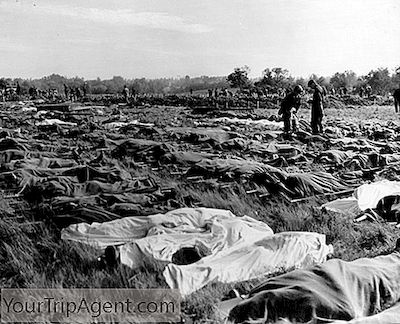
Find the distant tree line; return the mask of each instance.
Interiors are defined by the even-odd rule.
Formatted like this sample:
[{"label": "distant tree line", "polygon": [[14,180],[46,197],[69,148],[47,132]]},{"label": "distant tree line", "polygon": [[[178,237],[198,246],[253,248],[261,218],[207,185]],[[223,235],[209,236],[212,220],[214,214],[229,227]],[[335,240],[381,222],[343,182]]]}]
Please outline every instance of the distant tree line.
[{"label": "distant tree line", "polygon": [[125,79],[120,76],[115,76],[111,79],[102,80],[98,78],[94,80],[86,80],[80,77],[68,78],[57,74],[53,74],[39,79],[4,78],[0,78],[0,89],[19,84],[20,88],[21,94],[28,94],[30,88],[34,88],[46,91],[55,89],[60,93],[64,93],[64,84],[68,87],[73,89],[86,87],[89,94],[112,94],[121,93],[126,84],[133,94],[176,94],[186,92],[201,90],[206,90],[212,88],[225,88],[230,86],[225,77],[214,77],[204,76],[192,78],[188,76],[181,78],[172,78],[150,79],[143,78],[129,79]]},{"label": "distant tree line", "polygon": [[249,70],[248,66],[235,68],[233,72],[228,75],[227,79],[231,86],[243,89],[255,87],[260,88],[275,90],[280,88],[285,89],[289,89],[299,84],[306,88],[308,80],[313,79],[328,90],[333,88],[337,89],[344,88],[350,91],[357,91],[370,85],[374,94],[384,95],[392,92],[400,86],[400,66],[394,73],[390,73],[387,68],[380,68],[376,70],[371,70],[367,75],[357,76],[354,71],[336,72],[333,76],[327,77],[311,75],[309,79],[302,78],[295,78],[291,76],[288,70],[279,67],[271,69],[267,68],[263,71],[260,79],[253,81],[248,78]]},{"label": "distant tree line", "polygon": [[[279,67],[275,68],[266,68],[262,73],[262,77],[255,80],[249,78],[249,66],[235,68],[233,72],[227,76],[213,77],[206,76],[194,77],[148,79],[144,78],[126,79],[120,76],[115,76],[110,79],[103,80],[99,78],[92,80],[86,80],[80,77],[69,78],[55,74],[38,79],[0,78],[0,89],[19,84],[21,94],[28,94],[31,88],[47,91],[54,89],[63,94],[65,84],[70,88],[86,88],[88,94],[112,94],[121,93],[126,84],[133,94],[180,94],[195,91],[204,91],[212,89],[225,89],[231,87],[243,89],[262,88],[273,91],[280,88],[285,89],[291,89],[296,83],[306,87],[309,79],[292,77],[288,70]],[[338,72],[329,77],[313,75],[310,77],[329,90],[333,88],[345,88],[349,90],[358,91],[361,87],[370,86],[374,94],[387,94],[400,86],[400,67],[392,74],[386,67],[375,70],[371,70],[367,75],[358,76],[352,71]]]}]

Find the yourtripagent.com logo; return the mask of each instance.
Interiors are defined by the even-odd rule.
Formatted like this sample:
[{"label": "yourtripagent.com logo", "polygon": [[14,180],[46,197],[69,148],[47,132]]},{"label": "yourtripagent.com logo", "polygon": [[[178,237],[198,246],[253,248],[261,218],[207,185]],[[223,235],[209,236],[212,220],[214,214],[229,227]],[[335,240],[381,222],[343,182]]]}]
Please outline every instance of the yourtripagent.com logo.
[{"label": "yourtripagent.com logo", "polygon": [[131,289],[1,289],[1,322],[5,323],[16,322],[74,322],[79,323],[100,322],[180,322],[180,295],[178,290],[156,289],[143,290]]}]

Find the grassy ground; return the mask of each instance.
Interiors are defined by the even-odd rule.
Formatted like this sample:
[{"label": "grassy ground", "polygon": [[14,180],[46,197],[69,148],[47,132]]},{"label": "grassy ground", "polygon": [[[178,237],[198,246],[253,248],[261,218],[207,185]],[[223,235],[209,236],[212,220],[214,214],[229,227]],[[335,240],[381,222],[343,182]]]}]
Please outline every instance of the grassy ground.
[{"label": "grassy ground", "polygon": [[[64,287],[73,288],[100,287],[148,288],[167,287],[162,275],[162,264],[152,264],[136,272],[122,266],[116,269],[101,269],[96,261],[97,251],[69,242],[60,241],[57,230],[38,228],[32,226],[22,227],[10,220],[0,220],[0,270],[2,287],[26,287],[37,288]],[[347,260],[368,256],[374,256],[389,250],[394,246],[398,234],[394,227],[384,223],[368,223],[354,224],[351,218],[331,213],[324,213],[316,208],[319,204],[316,200],[309,203],[290,206],[279,200],[262,200],[254,196],[247,195],[239,188],[223,192],[182,184],[174,181],[180,198],[189,194],[200,202],[202,206],[228,209],[239,215],[246,214],[269,224],[275,232],[286,231],[313,231],[326,234],[328,243],[333,244],[335,252],[334,256]],[[259,283],[261,279],[245,283],[231,284],[211,284],[188,297],[183,304],[185,317],[197,322],[205,319],[214,320],[214,305],[224,297],[234,287],[246,290]]]},{"label": "grassy ground", "polygon": [[[111,287],[150,288],[167,287],[162,275],[162,264],[151,264],[137,272],[122,266],[116,269],[102,269],[97,262],[98,252],[75,243],[61,241],[59,231],[52,227],[21,226],[13,220],[8,219],[9,208],[5,200],[0,197],[0,287],[60,288]],[[239,185],[220,190],[210,185],[197,185],[186,183],[178,177],[160,173],[156,177],[161,184],[172,186],[177,190],[177,201],[183,205],[185,196],[189,196],[201,206],[228,209],[237,215],[248,215],[265,222],[276,232],[287,231],[313,231],[326,234],[327,240],[334,248],[334,256],[346,260],[374,256],[388,251],[394,247],[399,232],[392,226],[386,223],[373,223],[367,222],[355,224],[351,217],[332,213],[323,212],[317,208],[325,200],[319,199],[291,205],[279,199],[263,198],[246,194],[244,188]],[[184,319],[189,322],[218,322],[214,314],[214,305],[218,302],[234,287],[245,290],[251,288],[263,279],[233,284],[212,283],[189,296],[183,303]],[[384,108],[368,107],[362,110],[352,110],[328,112],[331,117],[372,118],[376,117],[386,120],[397,119],[390,108]],[[303,114],[307,114],[306,109]]]}]

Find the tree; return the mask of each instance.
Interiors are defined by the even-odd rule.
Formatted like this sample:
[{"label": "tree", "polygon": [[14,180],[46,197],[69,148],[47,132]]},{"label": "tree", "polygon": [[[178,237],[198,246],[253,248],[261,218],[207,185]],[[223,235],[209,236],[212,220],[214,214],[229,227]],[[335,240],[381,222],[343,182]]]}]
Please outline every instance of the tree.
[{"label": "tree", "polygon": [[294,81],[293,77],[291,77],[288,70],[278,67],[276,67],[271,69],[267,68],[263,71],[263,75],[262,79],[258,82],[257,81],[257,86],[262,87],[277,89],[278,88],[288,88],[292,86],[294,82]]},{"label": "tree", "polygon": [[366,77],[367,84],[370,85],[374,93],[380,94],[384,94],[390,91],[391,91],[392,85],[392,80],[388,69],[378,68],[380,69],[370,71]]},{"label": "tree", "polygon": [[400,87],[400,67],[399,67],[394,71],[396,72],[392,75],[392,79],[391,81],[392,85],[392,89],[390,90],[392,90],[396,89]]},{"label": "tree", "polygon": [[312,74],[310,77],[310,79],[314,80],[321,86],[327,88],[325,89],[330,89],[331,87],[330,82],[330,78],[322,77],[324,76],[319,76],[315,74]]},{"label": "tree", "polygon": [[343,73],[338,72],[333,75],[330,80],[330,84],[335,88],[343,88],[341,87],[348,88],[352,88],[358,85],[358,79],[356,73],[350,70],[348,70]]},{"label": "tree", "polygon": [[228,75],[227,80],[233,88],[234,87],[238,87],[242,89],[250,86],[252,84],[251,83],[248,77],[250,70],[248,66],[243,66],[245,67],[236,68],[235,67],[234,72]]},{"label": "tree", "polygon": [[298,78],[296,78],[294,82],[296,85],[300,85],[304,88],[302,89],[306,89],[307,88],[308,80],[304,79],[306,78],[300,77]]}]

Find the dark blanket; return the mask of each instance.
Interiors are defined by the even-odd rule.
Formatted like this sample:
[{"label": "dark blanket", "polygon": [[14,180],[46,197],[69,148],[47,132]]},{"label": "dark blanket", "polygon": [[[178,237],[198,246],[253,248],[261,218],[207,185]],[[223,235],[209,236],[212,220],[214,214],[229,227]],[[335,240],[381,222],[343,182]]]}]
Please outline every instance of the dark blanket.
[{"label": "dark blanket", "polygon": [[282,317],[292,321],[305,322],[313,320],[317,322],[326,319],[349,320],[378,313],[386,307],[394,305],[400,298],[400,253],[396,252],[388,255],[371,258],[364,258],[349,262],[336,259],[330,260],[323,264],[307,269],[296,270],[270,279],[252,290],[248,298],[232,309],[229,315],[229,319],[234,322],[239,323],[252,319],[263,319],[267,321],[275,321]]}]

